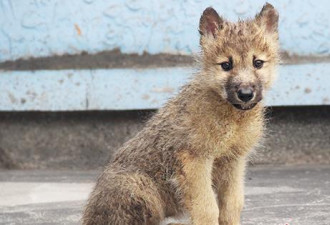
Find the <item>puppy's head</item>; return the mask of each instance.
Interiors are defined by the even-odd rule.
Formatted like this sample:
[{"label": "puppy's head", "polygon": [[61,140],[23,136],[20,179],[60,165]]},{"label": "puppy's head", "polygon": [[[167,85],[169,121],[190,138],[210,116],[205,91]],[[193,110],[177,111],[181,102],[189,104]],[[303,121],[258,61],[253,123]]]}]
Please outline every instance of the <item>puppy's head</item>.
[{"label": "puppy's head", "polygon": [[206,8],[200,20],[199,30],[201,35],[200,40],[201,50],[202,48],[203,82],[210,87],[224,99],[240,110],[245,110],[252,109],[263,97],[266,90],[271,86],[276,74],[276,66],[279,60],[278,47],[278,14],[272,5],[267,3],[262,9],[260,13],[253,19],[234,23],[229,22],[220,17],[216,11],[212,8]]}]

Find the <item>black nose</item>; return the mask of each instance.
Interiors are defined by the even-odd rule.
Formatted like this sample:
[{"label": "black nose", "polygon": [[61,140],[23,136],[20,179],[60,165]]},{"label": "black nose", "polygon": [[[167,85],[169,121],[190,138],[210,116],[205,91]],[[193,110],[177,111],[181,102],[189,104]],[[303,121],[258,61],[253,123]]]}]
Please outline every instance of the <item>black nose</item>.
[{"label": "black nose", "polygon": [[237,95],[240,100],[244,102],[247,102],[251,100],[254,96],[253,90],[250,88],[242,88],[238,90]]}]

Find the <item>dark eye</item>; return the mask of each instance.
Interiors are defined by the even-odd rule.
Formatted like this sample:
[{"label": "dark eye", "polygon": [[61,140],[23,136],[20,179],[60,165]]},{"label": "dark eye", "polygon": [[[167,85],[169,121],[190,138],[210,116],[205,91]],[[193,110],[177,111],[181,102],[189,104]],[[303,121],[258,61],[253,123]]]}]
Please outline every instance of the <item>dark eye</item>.
[{"label": "dark eye", "polygon": [[264,61],[262,60],[254,60],[253,62],[253,66],[258,69],[262,68],[264,63]]},{"label": "dark eye", "polygon": [[224,71],[230,71],[233,67],[231,62],[224,62],[219,64],[221,65],[221,66]]}]

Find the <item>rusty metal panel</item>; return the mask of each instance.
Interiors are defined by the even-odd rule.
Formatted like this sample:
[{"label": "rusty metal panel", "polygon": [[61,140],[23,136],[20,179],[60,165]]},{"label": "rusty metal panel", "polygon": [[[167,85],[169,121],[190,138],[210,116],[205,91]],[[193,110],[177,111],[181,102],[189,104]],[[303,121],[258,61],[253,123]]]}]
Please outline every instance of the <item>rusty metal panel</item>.
[{"label": "rusty metal panel", "polygon": [[[37,110],[48,111],[96,110],[122,110],[145,109],[152,109],[160,107],[169,98],[178,92],[179,88],[186,82],[194,71],[194,69],[186,67],[171,67],[167,68],[131,69],[109,69],[87,70],[67,70],[49,71],[45,70],[32,72],[26,71],[0,72],[0,111],[33,111]],[[317,64],[285,65],[280,66],[280,75],[274,87],[266,101],[267,105],[276,106],[301,105],[330,105],[330,63],[319,63]]]}]

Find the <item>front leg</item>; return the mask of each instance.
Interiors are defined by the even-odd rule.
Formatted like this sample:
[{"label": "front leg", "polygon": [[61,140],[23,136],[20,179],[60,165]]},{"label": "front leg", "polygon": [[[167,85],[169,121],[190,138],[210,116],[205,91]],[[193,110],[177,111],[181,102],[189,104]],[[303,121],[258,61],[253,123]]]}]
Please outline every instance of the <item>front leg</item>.
[{"label": "front leg", "polygon": [[214,160],[213,159],[205,158],[194,155],[188,153],[184,153],[179,156],[179,160],[181,169],[178,172],[177,180],[182,196],[182,201],[185,208],[188,212],[190,214],[190,218],[193,225],[218,225],[219,210],[217,204],[214,192],[212,188],[212,168]]},{"label": "front leg", "polygon": [[246,163],[245,160],[245,156],[240,158],[233,159],[223,158],[219,158],[214,161],[213,176],[213,181],[218,200],[219,208],[219,225],[240,225],[240,217],[241,211],[243,207],[244,201],[244,181],[245,167]]}]

